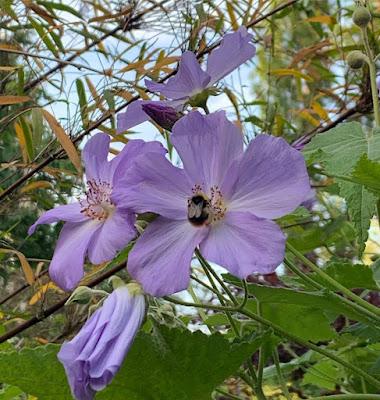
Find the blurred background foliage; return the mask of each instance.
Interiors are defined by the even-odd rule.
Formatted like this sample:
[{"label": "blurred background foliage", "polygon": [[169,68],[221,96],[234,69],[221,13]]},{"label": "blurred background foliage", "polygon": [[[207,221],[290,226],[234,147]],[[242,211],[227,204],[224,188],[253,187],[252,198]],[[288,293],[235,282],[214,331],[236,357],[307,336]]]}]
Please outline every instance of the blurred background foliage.
[{"label": "blurred background foliage", "polygon": [[[149,122],[121,135],[116,135],[116,113],[137,97],[144,99],[154,98],[145,88],[144,78],[159,79],[175,71],[179,55],[188,48],[200,54],[219,40],[224,33],[245,24],[253,34],[257,49],[257,57],[219,84],[221,94],[209,102],[211,111],[222,108],[242,127],[247,141],[261,132],[283,137],[291,143],[304,143],[340,122],[354,120],[370,126],[372,105],[367,67],[356,71],[348,69],[345,61],[349,51],[361,48],[359,29],[350,20],[356,2],[348,0],[308,0],[282,1],[268,0],[164,1],[148,0],[124,1],[102,0],[0,0],[0,287],[0,334],[62,299],[63,293],[49,281],[45,273],[61,226],[41,226],[34,236],[28,237],[27,230],[41,212],[78,197],[83,187],[82,172],[77,159],[83,144],[96,130],[112,135],[112,151],[115,155],[129,138],[139,137],[167,142],[168,133]],[[377,273],[360,286],[353,283],[363,271],[362,267],[376,261],[380,243],[377,220],[368,214],[360,219],[361,233],[334,180],[322,174],[318,164],[311,164],[309,170],[316,196],[309,204],[279,221],[294,246],[320,265],[333,269],[333,262],[361,265],[349,275],[351,288],[360,288],[357,292],[376,305],[380,305],[376,284],[379,280],[380,270],[372,266]],[[279,347],[280,366],[289,388],[291,398],[348,392],[369,393],[377,391],[331,361],[292,343],[282,341]],[[332,313],[327,320],[328,335],[316,334],[317,341],[380,376],[379,333],[360,323],[352,324],[349,317]],[[60,343],[75,332],[88,314],[84,306],[70,306],[1,346],[4,351],[49,343]],[[173,323],[173,310],[157,301],[145,327],[147,332],[155,320],[176,325],[190,324],[191,328],[228,333],[226,321],[219,315],[207,315],[206,323],[198,313],[176,310]],[[285,305],[275,301],[268,306],[267,317],[287,326],[281,312],[299,328],[297,332],[302,335],[302,329],[321,329],[318,317],[322,312],[318,304],[313,308],[317,317],[308,324],[303,319],[310,311],[297,299]],[[296,277],[281,267],[276,275],[251,277],[251,283],[273,288],[305,289]],[[238,375],[225,381],[213,396],[217,399],[256,398]],[[273,356],[268,355],[264,372],[264,388],[268,399],[285,398],[281,393]],[[379,51],[380,0],[368,3],[373,16],[369,31],[371,47],[376,55]],[[0,388],[0,398],[27,398],[15,383],[7,381]],[[89,279],[109,267],[88,265]],[[209,296],[194,284],[199,296]],[[256,366],[258,362],[256,353],[251,359]],[[365,234],[371,224],[369,240]]]}]

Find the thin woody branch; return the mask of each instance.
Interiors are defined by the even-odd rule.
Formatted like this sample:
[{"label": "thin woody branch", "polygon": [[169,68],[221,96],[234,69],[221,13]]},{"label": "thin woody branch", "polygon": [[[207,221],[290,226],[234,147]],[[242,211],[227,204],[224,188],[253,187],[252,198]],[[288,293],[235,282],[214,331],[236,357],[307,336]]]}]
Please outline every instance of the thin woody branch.
[{"label": "thin woody branch", "polygon": [[[11,185],[0,193],[0,200],[1,200],[8,196],[31,177],[53,161],[61,157],[65,154],[61,148],[46,158],[21,177]],[[81,141],[86,136],[106,121],[112,116],[111,112],[106,113],[75,138],[73,139],[73,143],[75,144]],[[255,25],[287,7],[294,5],[299,0],[292,0],[274,9],[268,13],[256,19],[248,24],[247,27],[252,27]],[[209,53],[221,44],[221,39],[214,44],[208,47],[196,55],[199,58]],[[140,99],[140,95],[137,95],[120,105],[115,111],[116,113],[126,108],[132,102]],[[158,81],[160,82],[164,82],[176,73],[176,69]],[[146,90],[144,91],[148,92],[150,91]]]}]

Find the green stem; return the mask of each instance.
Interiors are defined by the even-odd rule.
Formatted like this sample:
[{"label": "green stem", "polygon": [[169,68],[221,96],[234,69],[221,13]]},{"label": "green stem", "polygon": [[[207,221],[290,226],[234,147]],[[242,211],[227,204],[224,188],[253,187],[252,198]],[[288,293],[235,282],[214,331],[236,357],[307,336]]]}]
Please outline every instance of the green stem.
[{"label": "green stem", "polygon": [[[367,63],[369,67],[370,78],[371,90],[373,104],[373,108],[375,120],[376,127],[380,127],[380,113],[379,104],[378,91],[376,81],[376,68],[373,55],[370,46],[368,39],[367,28],[361,28],[362,38],[366,53],[368,58]],[[373,134],[371,131],[370,138]]]},{"label": "green stem", "polygon": [[171,297],[165,296],[164,299],[179,305],[200,308],[213,309],[211,310],[222,311],[239,312],[263,325],[273,329],[277,334],[293,341],[299,344],[327,357],[360,376],[361,376],[369,383],[380,389],[380,381],[372,377],[368,373],[354,365],[347,362],[333,353],[294,335],[284,330],[284,329],[268,320],[267,320],[244,308],[238,307],[226,307],[207,304],[191,303],[179,300]]},{"label": "green stem", "polygon": [[204,258],[198,249],[197,250],[196,248],[195,253],[198,259],[203,267],[208,269],[208,270],[218,282],[225,292],[229,297],[234,304],[235,306],[239,304],[237,300],[228,287],[224,282],[218,275]]},{"label": "green stem", "polygon": [[[264,351],[264,347],[265,346],[261,345],[259,351],[259,356],[257,380],[256,391],[259,400],[263,400],[266,399],[266,398],[263,392],[262,385],[263,381],[264,359],[264,355],[265,355]],[[257,299],[257,315],[261,317],[261,305],[259,301]],[[262,330],[261,328],[260,331]]]},{"label": "green stem", "polygon": [[[367,321],[373,325],[373,319],[380,323],[380,317],[374,315],[372,311],[369,311],[361,306],[356,304],[345,298],[333,292],[329,292],[329,295],[333,297],[342,303],[347,307],[351,308],[355,311],[365,315],[365,316],[371,320]],[[313,279],[303,272],[286,257],[284,258],[284,264],[294,273],[310,285],[315,288],[319,290],[325,290],[325,287],[318,282]]]},{"label": "green stem", "polygon": [[336,289],[344,294],[353,301],[376,316],[380,317],[380,309],[367,302],[360,297],[351,292],[351,291],[331,277],[321,269],[309,260],[297,250],[287,241],[286,248],[292,253],[314,272],[331,285]]},{"label": "green stem", "polygon": [[277,348],[275,348],[272,353],[272,355],[276,370],[277,374],[282,390],[283,393],[287,400],[291,400],[290,394],[286,385],[286,383],[283,377],[280,365],[280,362],[278,353]]},{"label": "green stem", "polygon": [[[226,301],[222,295],[218,290],[216,285],[210,273],[210,269],[201,262],[202,266],[207,277],[212,287],[213,287],[222,306],[226,306]],[[225,311],[225,313],[232,328],[236,336],[239,337],[240,333],[238,328],[234,320],[233,319],[230,311]]]},{"label": "green stem", "polygon": [[[194,302],[199,303],[199,300],[191,284],[190,284],[188,288],[188,291],[192,298]],[[199,315],[204,324],[207,326],[210,332],[211,334],[212,332],[210,328],[206,323],[207,316],[204,311],[203,309],[199,309]]]}]

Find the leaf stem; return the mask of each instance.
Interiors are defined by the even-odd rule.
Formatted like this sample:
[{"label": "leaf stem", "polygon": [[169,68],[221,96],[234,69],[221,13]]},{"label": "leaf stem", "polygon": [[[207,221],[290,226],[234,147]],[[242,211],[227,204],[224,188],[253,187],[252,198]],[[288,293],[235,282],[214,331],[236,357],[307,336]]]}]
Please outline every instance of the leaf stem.
[{"label": "leaf stem", "polygon": [[[344,297],[339,295],[334,292],[329,292],[329,295],[341,302],[347,307],[349,307],[358,313],[365,314],[366,317],[370,319],[368,322],[373,324],[373,319],[380,323],[380,317],[374,315],[372,311],[368,311],[367,309],[362,307],[362,306],[352,302]],[[319,290],[326,290],[326,288],[318,282],[313,279],[303,272],[286,257],[284,258],[284,264],[294,273],[310,285],[315,288]]]},{"label": "leaf stem", "polygon": [[374,306],[353,293],[351,291],[331,277],[319,267],[309,260],[302,254],[297,250],[288,242],[287,242],[286,246],[288,250],[303,262],[307,266],[314,272],[331,285],[337,290],[344,294],[353,301],[376,316],[376,317],[380,317],[380,309]]},{"label": "leaf stem", "polygon": [[[373,107],[375,122],[375,127],[380,127],[380,115],[379,102],[378,91],[376,81],[376,68],[371,48],[369,43],[367,29],[366,27],[361,28],[362,38],[366,53],[368,58],[367,61],[369,68],[370,79]],[[372,137],[373,133],[372,131],[369,135],[369,137]]]},{"label": "leaf stem", "polygon": [[278,378],[279,381],[282,389],[282,391],[287,400],[291,400],[290,394],[287,387],[283,377],[280,365],[280,361],[277,348],[275,348],[272,353],[272,355],[276,370]]},{"label": "leaf stem", "polygon": [[279,326],[244,308],[240,307],[226,307],[209,304],[190,303],[176,299],[172,297],[165,296],[164,299],[179,305],[201,308],[206,308],[219,311],[239,312],[263,325],[273,329],[275,333],[299,344],[327,357],[360,376],[361,376],[369,383],[380,389],[380,381],[373,377],[363,370],[356,366],[351,364],[333,353],[310,342],[288,332]]}]

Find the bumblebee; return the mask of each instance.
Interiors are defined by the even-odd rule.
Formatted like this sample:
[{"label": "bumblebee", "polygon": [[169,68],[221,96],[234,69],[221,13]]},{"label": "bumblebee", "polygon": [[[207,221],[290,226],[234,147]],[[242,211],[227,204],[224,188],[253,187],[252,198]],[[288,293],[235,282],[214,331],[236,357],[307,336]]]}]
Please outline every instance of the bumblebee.
[{"label": "bumblebee", "polygon": [[211,210],[210,208],[210,204],[209,200],[199,194],[194,196],[188,200],[188,220],[195,226],[201,226],[207,222],[209,218]]}]

